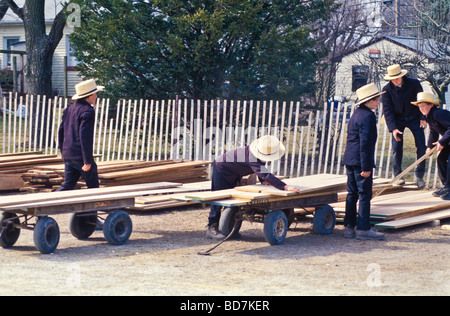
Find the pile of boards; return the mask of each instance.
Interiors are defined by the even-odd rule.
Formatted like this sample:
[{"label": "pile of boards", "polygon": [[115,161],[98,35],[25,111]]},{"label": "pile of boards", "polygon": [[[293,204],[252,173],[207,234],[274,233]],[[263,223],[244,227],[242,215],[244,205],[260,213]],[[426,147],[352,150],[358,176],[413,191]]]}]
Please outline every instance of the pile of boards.
[{"label": "pile of boards", "polygon": [[57,155],[46,155],[41,152],[28,152],[26,153],[0,154],[0,176],[2,180],[0,183],[0,191],[18,190],[25,186],[24,182],[21,176],[29,170],[34,168],[36,166],[44,166],[63,163],[62,159],[57,157]]},{"label": "pile of boards", "polygon": [[218,205],[229,207],[243,206],[260,202],[268,202],[277,201],[294,197],[307,197],[341,192],[346,189],[347,177],[342,175],[321,174],[316,175],[287,179],[282,180],[288,185],[295,186],[301,190],[301,194],[277,189],[271,186],[259,184],[253,185],[240,186],[233,189],[207,192],[193,192],[173,197],[175,199],[186,202],[213,202]]},{"label": "pile of boards", "polygon": [[[439,220],[450,217],[450,201],[445,201],[437,197],[432,197],[432,191],[427,190],[409,189],[406,188],[399,192],[395,192],[385,191],[385,194],[374,197],[371,202],[371,222],[376,228],[397,229]],[[339,202],[331,205],[339,215],[343,217],[345,213],[345,202]]]},{"label": "pile of boards", "polygon": [[[189,162],[168,160],[162,161],[122,161],[98,162],[99,180],[101,187],[106,187],[133,184],[157,182],[165,182],[188,183],[199,182],[207,180],[210,162],[204,161]],[[46,192],[51,192],[60,187],[64,180],[64,164],[62,159],[56,155],[46,155],[41,152],[32,152],[34,153],[8,154],[0,155],[0,175],[3,179],[0,182],[0,191],[14,190],[18,190],[29,193]],[[85,182],[81,179],[77,185],[77,188],[85,188]]]},{"label": "pile of boards", "polygon": [[[169,159],[164,161],[123,161],[97,162],[98,167],[99,181],[101,187],[106,187],[133,184],[157,182],[172,182],[187,183],[198,182],[207,180],[209,162],[204,161],[192,162],[176,162]],[[64,164],[49,166],[36,166],[21,177],[30,185],[22,190],[30,192],[37,191],[42,192],[49,191],[53,191],[63,183],[64,179]],[[85,188],[85,182],[81,180],[78,184],[78,188]]]}]

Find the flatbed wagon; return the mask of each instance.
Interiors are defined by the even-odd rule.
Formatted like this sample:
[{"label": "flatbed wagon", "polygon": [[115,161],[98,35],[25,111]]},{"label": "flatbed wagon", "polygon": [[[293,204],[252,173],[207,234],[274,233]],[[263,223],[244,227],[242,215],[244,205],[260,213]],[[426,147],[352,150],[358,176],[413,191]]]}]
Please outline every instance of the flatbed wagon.
[{"label": "flatbed wagon", "polygon": [[[261,185],[250,185],[239,187],[233,189],[194,194],[187,194],[175,199],[219,206],[222,210],[219,227],[222,234],[231,238],[239,232],[243,221],[260,222],[264,224],[263,230],[265,239],[269,244],[274,245],[282,244],[286,237],[289,226],[295,219],[309,214],[313,214],[313,228],[315,233],[324,235],[333,233],[336,222],[336,216],[333,208],[329,204],[338,202],[338,192],[346,187],[346,177],[333,175],[318,175],[284,180],[291,185],[295,185],[301,189],[301,194],[279,190],[269,186]],[[294,210],[300,209],[301,213]]]},{"label": "flatbed wagon", "polygon": [[179,184],[169,183],[157,183],[121,186],[101,189],[94,189],[10,196],[0,198],[0,246],[4,248],[13,247],[20,235],[22,229],[32,230],[35,246],[41,253],[46,254],[54,252],[60,241],[60,232],[58,224],[51,216],[61,214],[70,214],[69,227],[73,236],[79,239],[86,239],[92,235],[97,226],[98,218],[104,219],[103,230],[105,238],[110,244],[119,245],[126,243],[132,232],[132,221],[125,208],[134,206],[136,196],[144,196],[156,188],[172,187]]}]

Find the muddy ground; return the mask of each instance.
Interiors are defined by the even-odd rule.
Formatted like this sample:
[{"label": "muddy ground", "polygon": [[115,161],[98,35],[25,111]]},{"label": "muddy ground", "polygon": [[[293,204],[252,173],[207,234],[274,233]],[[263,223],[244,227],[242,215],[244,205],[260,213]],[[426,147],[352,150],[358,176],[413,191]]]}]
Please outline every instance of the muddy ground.
[{"label": "muddy ground", "polygon": [[450,232],[429,224],[395,231],[386,231],[386,241],[363,241],[344,239],[342,225],[337,225],[333,234],[328,236],[315,235],[311,232],[312,222],[307,219],[293,224],[284,243],[278,246],[271,246],[265,241],[260,223],[244,222],[241,231],[241,239],[225,242],[209,256],[201,256],[196,253],[212,247],[216,243],[204,237],[208,208],[191,207],[187,208],[132,215],[134,229],[130,239],[125,245],[113,246],[105,242],[102,231],[98,231],[87,241],[76,240],[70,233],[68,227],[68,215],[55,216],[61,231],[60,243],[54,254],[42,255],[34,247],[32,231],[23,230],[15,246],[10,249],[0,249],[0,295],[189,295],[200,296],[259,295],[263,296],[308,295],[450,295]]}]

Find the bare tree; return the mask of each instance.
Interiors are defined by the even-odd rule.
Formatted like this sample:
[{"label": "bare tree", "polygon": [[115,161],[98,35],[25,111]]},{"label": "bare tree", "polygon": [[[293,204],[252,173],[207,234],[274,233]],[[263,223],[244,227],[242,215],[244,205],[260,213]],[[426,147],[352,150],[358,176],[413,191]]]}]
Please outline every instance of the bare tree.
[{"label": "bare tree", "polygon": [[349,0],[341,0],[335,12],[329,15],[329,19],[325,22],[325,26],[320,30],[319,36],[329,51],[328,56],[322,60],[321,67],[318,68],[318,75],[320,82],[317,93],[317,100],[318,104],[322,104],[334,96],[335,92],[335,75],[339,65],[339,57],[344,55],[355,49],[377,35],[378,29],[373,25],[378,22],[374,21],[375,17],[367,10],[367,6],[359,1]]}]

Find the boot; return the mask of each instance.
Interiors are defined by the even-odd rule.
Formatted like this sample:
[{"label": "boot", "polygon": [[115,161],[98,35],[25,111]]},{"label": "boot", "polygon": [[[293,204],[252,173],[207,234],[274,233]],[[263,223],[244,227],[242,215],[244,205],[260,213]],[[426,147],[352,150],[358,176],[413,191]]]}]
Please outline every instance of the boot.
[{"label": "boot", "polygon": [[357,230],[356,233],[356,238],[359,240],[383,240],[385,237],[386,236],[382,233],[374,231],[371,229],[367,230]]},{"label": "boot", "polygon": [[211,239],[220,240],[224,239],[226,236],[223,235],[218,229],[218,224],[213,224],[210,226],[208,226],[206,234],[207,237]]}]

